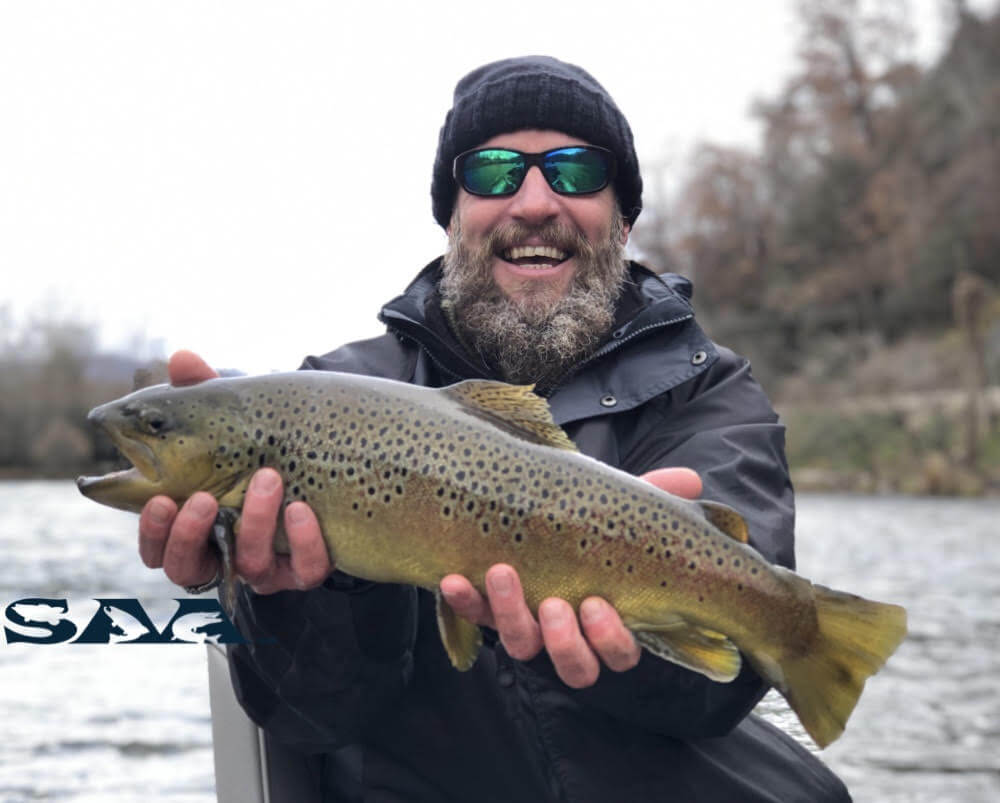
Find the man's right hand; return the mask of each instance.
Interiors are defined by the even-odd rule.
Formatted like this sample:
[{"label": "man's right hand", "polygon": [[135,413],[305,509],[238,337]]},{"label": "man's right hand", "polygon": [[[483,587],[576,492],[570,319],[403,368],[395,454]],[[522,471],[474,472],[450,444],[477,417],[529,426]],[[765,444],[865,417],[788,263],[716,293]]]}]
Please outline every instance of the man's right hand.
[{"label": "man's right hand", "polygon": [[[273,469],[265,468],[255,472],[246,494],[236,540],[235,570],[256,592],[266,594],[284,590],[313,588],[322,583],[332,569],[317,518],[304,502],[293,502],[285,508],[283,522],[291,551],[291,555],[277,555],[272,548],[283,497],[282,479]],[[140,517],[139,550],[143,562],[150,568],[162,568],[169,579],[180,586],[196,586],[209,582],[219,571],[219,557],[208,541],[218,508],[216,500],[209,493],[197,492],[180,507],[167,496],[156,496],[145,505]],[[168,364],[168,374],[172,385],[191,385],[219,375],[199,357],[190,351],[180,351],[172,355]]]}]

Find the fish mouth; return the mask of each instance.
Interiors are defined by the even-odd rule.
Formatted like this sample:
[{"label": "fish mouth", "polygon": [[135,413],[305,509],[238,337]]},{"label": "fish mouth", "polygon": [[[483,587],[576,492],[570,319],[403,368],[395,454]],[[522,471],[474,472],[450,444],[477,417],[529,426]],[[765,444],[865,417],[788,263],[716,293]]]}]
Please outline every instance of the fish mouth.
[{"label": "fish mouth", "polygon": [[108,424],[103,418],[102,408],[98,408],[87,417],[92,423],[109,436],[122,456],[132,463],[132,467],[98,476],[82,476],[77,479],[77,487],[84,496],[113,507],[138,512],[146,502],[159,491],[163,473],[159,462],[153,450],[146,444],[123,433],[116,427]]},{"label": "fish mouth", "polygon": [[137,475],[150,482],[158,482],[162,479],[163,473],[158,459],[152,448],[144,442],[127,436],[118,428],[110,426],[101,419],[95,421],[96,425],[108,435],[124,458],[132,463],[134,467],[120,472],[113,472],[107,476],[113,476],[119,474],[126,474]]}]

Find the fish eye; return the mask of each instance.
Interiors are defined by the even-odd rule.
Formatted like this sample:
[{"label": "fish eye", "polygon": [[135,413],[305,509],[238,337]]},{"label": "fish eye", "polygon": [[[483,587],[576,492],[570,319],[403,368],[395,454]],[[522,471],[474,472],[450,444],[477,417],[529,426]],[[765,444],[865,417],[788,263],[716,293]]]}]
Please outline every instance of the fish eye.
[{"label": "fish eye", "polygon": [[151,409],[146,409],[139,412],[139,417],[148,430],[155,434],[160,432],[167,427],[167,419],[159,410]]}]

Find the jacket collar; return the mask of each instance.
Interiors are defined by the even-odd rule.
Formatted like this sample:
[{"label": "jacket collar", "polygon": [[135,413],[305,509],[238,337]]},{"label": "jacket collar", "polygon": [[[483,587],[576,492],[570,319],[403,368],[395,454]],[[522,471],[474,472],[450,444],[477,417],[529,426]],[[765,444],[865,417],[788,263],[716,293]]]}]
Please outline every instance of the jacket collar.
[{"label": "jacket collar", "polygon": [[[417,342],[437,365],[457,381],[468,378],[495,378],[494,372],[476,356],[468,353],[453,334],[441,308],[438,286],[441,275],[441,257],[427,264],[401,295],[386,303],[378,317],[392,332]],[[606,340],[585,363],[590,363],[618,349],[625,343],[665,326],[692,318],[691,297],[691,282],[676,274],[657,275],[638,263],[629,261],[629,278],[617,306],[614,325]]]}]

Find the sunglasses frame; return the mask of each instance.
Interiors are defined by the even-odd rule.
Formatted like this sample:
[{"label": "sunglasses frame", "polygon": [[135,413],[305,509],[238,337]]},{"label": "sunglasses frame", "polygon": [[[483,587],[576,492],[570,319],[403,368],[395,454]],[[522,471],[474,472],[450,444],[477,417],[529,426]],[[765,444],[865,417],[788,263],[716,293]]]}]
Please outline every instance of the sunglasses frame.
[{"label": "sunglasses frame", "polygon": [[[550,189],[558,194],[572,197],[597,193],[613,183],[617,173],[617,163],[613,152],[607,148],[591,145],[566,145],[540,152],[528,153],[512,148],[495,146],[474,148],[458,154],[453,160],[452,175],[458,186],[470,194],[478,197],[491,198],[511,197],[519,191],[532,166],[538,167]],[[545,172],[544,166],[545,158],[554,153],[571,149],[591,151],[604,154],[607,160],[608,168],[604,183],[598,188],[584,192],[570,192],[555,188]],[[480,193],[469,189],[460,177],[461,168],[465,160],[475,154],[487,151],[505,151],[516,154],[524,159],[524,174],[515,188],[509,192],[497,193]]]}]

